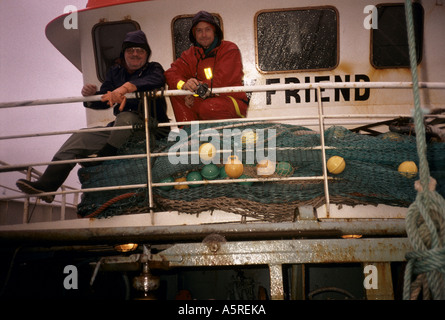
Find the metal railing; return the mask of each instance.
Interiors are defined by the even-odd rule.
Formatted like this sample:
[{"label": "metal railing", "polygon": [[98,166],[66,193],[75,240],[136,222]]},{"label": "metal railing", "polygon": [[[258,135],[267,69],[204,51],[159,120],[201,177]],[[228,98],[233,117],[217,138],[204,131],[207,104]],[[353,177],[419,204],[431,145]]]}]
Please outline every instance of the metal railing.
[{"label": "metal railing", "polygon": [[[76,192],[73,197],[72,202],[68,201],[66,193],[70,192],[66,190],[75,190],[74,188],[64,184],[60,187],[63,193],[64,192],[61,196],[61,200],[55,199],[51,205],[51,206],[58,205],[60,206],[60,220],[65,220],[67,207],[76,208],[78,203],[79,196]],[[27,180],[29,180],[32,178],[38,178],[43,174],[32,166],[25,165],[19,166],[13,166],[0,160],[0,172],[7,172],[14,171],[24,175]],[[25,197],[21,195],[17,197],[2,197],[0,200],[12,200],[18,198],[24,198],[23,214],[22,221],[24,224],[29,223],[31,216],[29,210],[30,201],[29,200],[30,197]],[[21,192],[6,185],[0,185],[0,187],[7,189],[14,192]],[[11,169],[6,170],[6,168],[15,168]]]},{"label": "metal railing", "polygon": [[[327,120],[347,120],[347,125],[373,122],[377,119],[385,119],[389,120],[401,117],[412,117],[408,114],[347,114],[327,115],[323,113],[322,89],[364,89],[368,88],[381,89],[409,89],[413,86],[411,82],[360,82],[338,83],[325,82],[321,83],[289,84],[279,84],[217,88],[212,89],[213,94],[239,92],[247,92],[252,93],[257,92],[295,90],[306,89],[316,90],[318,98],[317,115],[309,116],[278,116],[272,117],[225,119],[224,122],[256,124],[255,123],[301,120],[308,121],[312,120],[311,124],[318,125],[320,132],[320,147],[322,156],[323,176],[299,177],[262,178],[232,179],[207,181],[208,184],[249,182],[265,182],[281,180],[323,180],[324,185],[326,216],[329,217],[329,190],[328,185],[330,178],[327,174],[326,159],[326,148],[324,140],[324,126],[330,124]],[[153,183],[151,169],[151,158],[155,157],[168,156],[170,152],[158,153],[150,153],[149,127],[145,126],[146,149],[148,153],[142,154],[128,155],[47,162],[30,163],[15,165],[9,165],[1,164],[0,173],[5,172],[18,171],[28,168],[45,165],[52,163],[73,163],[145,158],[147,162],[147,183],[82,189],[74,189],[30,195],[21,194],[16,196],[0,197],[0,201],[16,199],[54,195],[80,194],[80,193],[141,188],[147,188],[149,203],[149,208],[153,208],[153,187],[198,184],[198,181]],[[13,108],[29,106],[95,101],[100,100],[101,95],[89,97],[76,97],[49,99],[20,101],[0,103],[0,109]],[[0,137],[0,140],[17,139],[75,133],[80,132],[90,132],[134,129],[132,126],[120,126],[118,127],[95,128],[87,129],[39,133],[35,134],[12,135]],[[189,96],[192,92],[181,90],[167,90],[149,93],[151,97]],[[146,116],[148,113],[148,93],[132,93],[126,94],[127,98],[142,98]],[[418,87],[428,89],[445,89],[445,83],[436,82],[432,83],[420,82]],[[159,123],[158,127],[177,127],[197,123],[196,122],[179,122]],[[219,123],[223,120],[204,120],[198,122],[204,124]],[[425,117],[445,117],[440,115],[425,115]],[[155,213],[150,209],[153,219]],[[147,117],[144,123],[148,123]],[[66,205],[63,200],[62,205]]]}]

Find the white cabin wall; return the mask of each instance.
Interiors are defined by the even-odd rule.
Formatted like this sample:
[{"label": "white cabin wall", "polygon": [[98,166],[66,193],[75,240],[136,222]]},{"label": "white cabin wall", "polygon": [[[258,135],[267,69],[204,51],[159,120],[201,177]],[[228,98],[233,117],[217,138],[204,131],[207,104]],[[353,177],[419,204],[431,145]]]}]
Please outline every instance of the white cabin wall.
[{"label": "white cabin wall", "polygon": [[[313,81],[315,75],[328,75],[333,82],[335,75],[341,76],[350,75],[352,83],[356,74],[366,74],[372,82],[411,82],[411,74],[409,68],[389,69],[375,69],[370,62],[370,37],[371,31],[364,28],[363,22],[367,14],[363,12],[365,6],[371,4],[377,5],[383,1],[336,1],[331,4],[321,1],[300,1],[280,0],[271,2],[266,0],[240,2],[233,0],[224,1],[223,5],[218,1],[201,1],[193,0],[185,2],[174,0],[164,0],[133,3],[86,11],[81,18],[80,25],[84,36],[81,40],[82,50],[82,67],[85,83],[101,84],[97,79],[91,35],[92,27],[102,19],[109,21],[118,21],[129,17],[139,23],[142,29],[147,35],[153,53],[151,59],[162,64],[167,70],[173,60],[173,52],[171,34],[171,22],[174,17],[185,14],[193,14],[201,10],[219,14],[222,19],[225,39],[235,42],[240,48],[243,60],[246,85],[264,84],[267,78],[279,78],[283,85],[285,77],[297,77],[302,84],[307,76]],[[255,14],[264,9],[317,7],[328,5],[337,8],[339,23],[339,62],[337,67],[332,70],[262,74],[256,67],[255,34]],[[354,92],[351,88],[351,101],[333,101],[334,91],[324,90],[323,97],[329,97],[330,101],[324,103],[324,114],[411,114],[413,101],[410,89],[373,89],[367,101],[354,101]],[[424,47],[423,60],[419,67],[419,81],[443,81],[445,77],[444,59],[445,45],[443,34],[445,30],[445,7],[437,6],[433,0],[421,1],[424,8]],[[295,102],[285,103],[285,92],[277,92],[273,96],[271,105],[266,105],[266,93],[253,93],[248,115],[250,117],[305,115],[317,115],[317,103],[315,99],[315,92],[311,92],[310,102]],[[444,107],[445,95],[444,90],[431,90],[427,95],[425,90],[421,90],[422,101],[425,106]],[[89,126],[103,124],[113,119],[111,111],[95,111],[87,110],[87,121]],[[304,121],[297,122],[304,125]]]},{"label": "white cabin wall", "polygon": [[[424,41],[424,58],[419,69],[419,77],[420,81],[429,82],[445,82],[445,2],[441,5],[431,5],[427,7],[422,3],[424,6],[425,15],[424,36],[430,41]],[[444,97],[445,90],[431,90],[427,91],[423,90],[422,95],[422,103],[423,105],[432,109],[437,108],[444,108]],[[436,1],[427,1],[428,5]]]}]

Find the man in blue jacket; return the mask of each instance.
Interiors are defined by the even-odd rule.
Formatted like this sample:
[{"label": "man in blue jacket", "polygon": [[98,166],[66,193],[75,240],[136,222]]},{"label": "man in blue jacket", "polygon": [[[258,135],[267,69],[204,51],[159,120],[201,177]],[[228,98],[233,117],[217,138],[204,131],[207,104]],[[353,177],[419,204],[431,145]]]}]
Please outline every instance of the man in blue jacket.
[{"label": "man in blue jacket", "polygon": [[[149,62],[151,51],[144,32],[139,30],[128,33],[123,41],[121,56],[123,63],[112,67],[108,72],[105,80],[98,91],[95,85],[87,84],[82,89],[82,96],[89,96],[102,94],[101,101],[83,103],[85,107],[95,109],[107,109],[112,107],[116,119],[107,126],[125,126],[145,123],[139,112],[139,99],[127,99],[124,94],[140,91],[150,91],[163,87],[165,82],[164,71],[161,65],[156,62]],[[54,156],[52,161],[79,159],[89,157],[105,157],[115,155],[119,147],[123,145],[131,135],[132,130],[117,130],[113,131],[89,132],[74,133],[61,147]],[[35,194],[45,192],[55,192],[63,183],[76,164],[58,164],[54,163],[49,165],[41,177],[36,181],[30,181],[23,179],[18,180],[16,184],[19,189],[28,194]],[[157,122],[168,122],[165,100],[161,98],[151,105],[150,115],[156,118]],[[53,201],[54,196],[43,196],[42,200],[49,203]],[[163,134],[158,132],[156,137],[161,138]],[[87,162],[91,164],[98,164],[95,162]]]}]

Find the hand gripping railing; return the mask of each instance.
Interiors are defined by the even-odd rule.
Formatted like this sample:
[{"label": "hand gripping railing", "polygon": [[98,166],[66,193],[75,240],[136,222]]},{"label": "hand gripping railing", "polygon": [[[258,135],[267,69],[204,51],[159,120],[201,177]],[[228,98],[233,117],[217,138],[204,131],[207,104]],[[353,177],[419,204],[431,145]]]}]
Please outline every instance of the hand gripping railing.
[{"label": "hand gripping railing", "polygon": [[[244,123],[254,123],[297,120],[317,120],[320,132],[320,147],[322,151],[323,176],[313,177],[252,178],[244,179],[235,179],[208,181],[209,184],[222,183],[230,183],[247,181],[252,182],[258,181],[297,180],[323,180],[325,190],[327,217],[329,217],[329,197],[328,180],[324,139],[324,128],[326,119],[358,119],[358,123],[363,123],[363,119],[392,119],[400,117],[408,117],[412,115],[390,114],[353,114],[327,115],[323,114],[322,89],[366,88],[383,89],[410,89],[414,85],[410,82],[350,82],[342,83],[322,82],[320,83],[290,84],[279,84],[214,88],[211,93],[250,92],[248,93],[271,91],[278,91],[308,89],[316,90],[318,98],[318,116],[278,116],[272,117],[225,119],[224,122]],[[172,185],[196,184],[200,182],[190,182],[153,183],[151,177],[151,157],[168,156],[170,153],[150,153],[149,129],[147,124],[145,128],[147,154],[141,154],[59,161],[56,163],[74,163],[136,158],[147,158],[147,184],[141,184],[68,190],[56,192],[48,192],[35,195],[27,195],[0,197],[0,201],[48,195],[63,195],[71,193],[94,192],[140,188],[147,188],[149,203],[149,208],[153,208],[153,200],[152,187]],[[0,109],[55,104],[94,101],[100,101],[101,95],[87,97],[75,97],[48,99],[19,101],[0,103]],[[95,128],[88,129],[50,132],[34,134],[15,135],[0,137],[0,140],[67,134],[79,132],[88,132],[122,130],[134,129],[132,126],[121,126],[117,127]],[[28,167],[47,165],[55,162],[40,162],[15,165],[6,165],[0,166],[0,172],[13,171]],[[153,97],[165,97],[190,95],[192,92],[181,90],[165,90],[149,93]],[[145,115],[148,114],[148,93],[132,93],[126,94],[127,98],[142,98],[144,103]],[[419,82],[419,88],[434,89],[445,89],[445,83],[433,82]],[[197,122],[171,122],[169,123],[158,123],[159,127],[172,126],[170,127],[189,125]],[[205,120],[198,123],[218,123],[222,120]],[[425,115],[432,117],[442,117],[439,115]],[[149,123],[146,115],[145,124]],[[149,209],[154,219],[153,210]],[[189,154],[194,152],[189,150]]]}]

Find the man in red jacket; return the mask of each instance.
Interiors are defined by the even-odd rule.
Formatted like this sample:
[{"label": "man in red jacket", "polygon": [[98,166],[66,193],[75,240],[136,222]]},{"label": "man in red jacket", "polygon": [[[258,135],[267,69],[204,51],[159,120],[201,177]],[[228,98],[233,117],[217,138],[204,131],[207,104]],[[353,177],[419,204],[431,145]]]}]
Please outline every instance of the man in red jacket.
[{"label": "man in red jacket", "polygon": [[216,95],[211,92],[213,88],[238,86],[242,86],[243,68],[240,51],[236,44],[223,40],[223,32],[211,14],[201,10],[194,16],[189,34],[189,38],[193,45],[181,54],[180,58],[171,64],[171,68],[165,72],[166,81],[170,89],[188,90],[195,93],[195,95],[170,97],[177,122],[183,121],[225,119],[245,117],[247,113],[248,101],[246,93],[224,93]]}]

